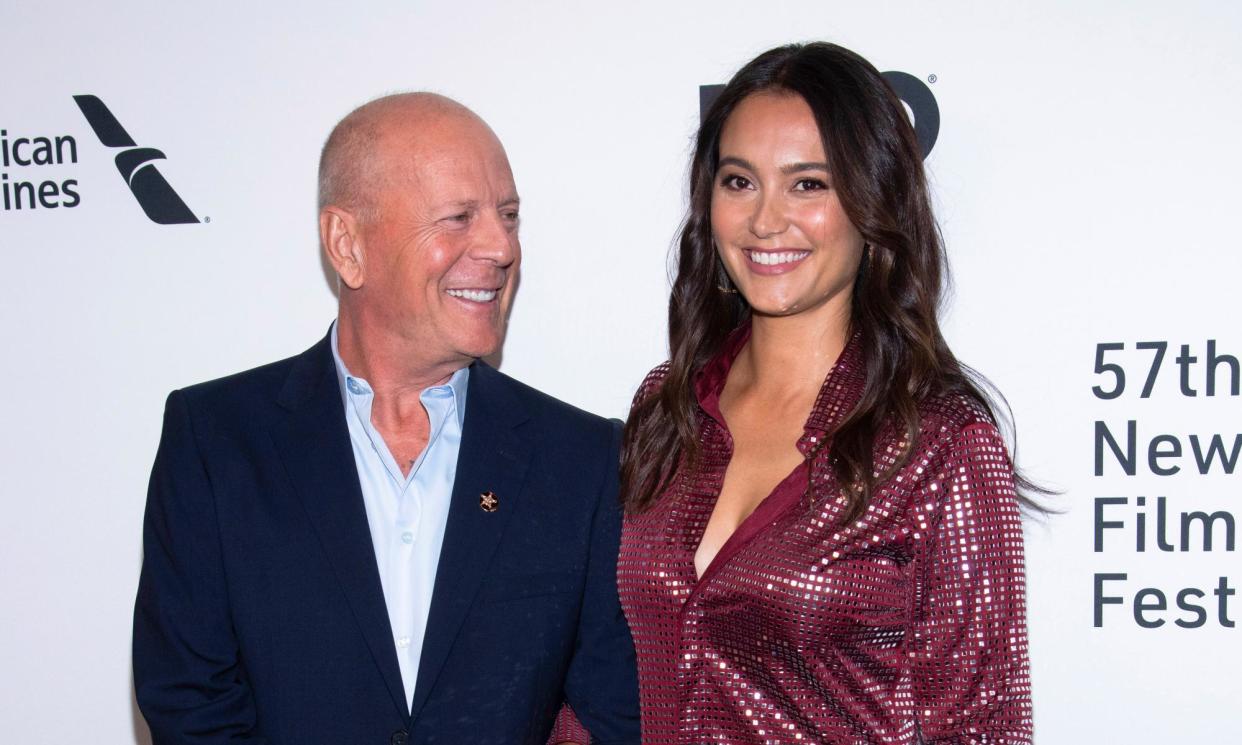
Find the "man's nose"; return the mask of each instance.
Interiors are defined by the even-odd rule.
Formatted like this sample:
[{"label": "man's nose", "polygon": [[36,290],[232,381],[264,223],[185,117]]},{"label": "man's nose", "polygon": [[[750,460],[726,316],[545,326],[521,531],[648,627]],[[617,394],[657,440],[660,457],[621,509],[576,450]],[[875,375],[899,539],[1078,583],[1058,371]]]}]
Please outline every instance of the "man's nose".
[{"label": "man's nose", "polygon": [[502,268],[510,265],[516,260],[519,250],[516,226],[503,215],[498,212],[482,214],[476,224],[477,232],[471,254],[475,259],[491,261]]}]

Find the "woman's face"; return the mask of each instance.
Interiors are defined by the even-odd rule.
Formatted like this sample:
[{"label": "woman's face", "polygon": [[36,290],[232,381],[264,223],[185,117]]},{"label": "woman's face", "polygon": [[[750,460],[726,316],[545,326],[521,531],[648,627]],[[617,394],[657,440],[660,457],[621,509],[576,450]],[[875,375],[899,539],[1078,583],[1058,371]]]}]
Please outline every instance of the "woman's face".
[{"label": "woman's face", "polygon": [[853,284],[860,264],[864,240],[846,216],[833,184],[821,138],[811,109],[801,96],[783,92],[760,92],[743,99],[726,120],[719,144],[719,166],[712,193],[711,222],[716,247],[729,275],[756,315],[787,316],[815,311],[848,320]]}]

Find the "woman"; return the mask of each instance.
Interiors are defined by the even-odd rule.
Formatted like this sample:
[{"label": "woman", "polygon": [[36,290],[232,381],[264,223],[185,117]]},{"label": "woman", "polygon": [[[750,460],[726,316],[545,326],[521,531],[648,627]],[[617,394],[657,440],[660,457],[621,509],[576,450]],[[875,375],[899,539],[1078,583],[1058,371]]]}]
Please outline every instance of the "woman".
[{"label": "woman", "polygon": [[637,395],[625,433],[622,472],[626,517],[618,568],[620,593],[639,656],[644,743],[1028,743],[1031,736],[1021,523],[1013,470],[986,397],[948,348],[936,323],[944,258],[929,199],[917,141],[899,100],[872,65],[843,47],[819,43],[775,48],[746,65],[725,88],[701,124],[692,165],[690,214],[681,235],[679,265],[669,310],[671,360],[650,373]]}]

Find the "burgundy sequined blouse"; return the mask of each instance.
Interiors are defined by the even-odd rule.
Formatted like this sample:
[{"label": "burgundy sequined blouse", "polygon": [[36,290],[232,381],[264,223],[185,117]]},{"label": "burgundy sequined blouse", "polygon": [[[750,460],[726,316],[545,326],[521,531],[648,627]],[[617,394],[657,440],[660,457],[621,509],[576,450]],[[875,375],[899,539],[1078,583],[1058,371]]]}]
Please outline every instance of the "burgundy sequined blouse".
[{"label": "burgundy sequined blouse", "polygon": [[[638,652],[644,745],[785,743],[862,744],[1030,743],[1032,733],[1025,612],[1022,530],[1009,457],[993,422],[973,403],[954,396],[921,405],[921,433],[909,463],[877,487],[866,513],[851,525],[838,525],[844,501],[829,463],[831,443],[784,480],[735,531],[699,580],[693,557],[718,496],[733,446],[718,405],[728,370],[750,334],[743,327],[697,378],[702,456],[699,466],[680,470],[670,488],[649,509],[625,521],[618,565],[619,594]],[[859,399],[864,379],[857,336],[845,349],[821,388],[797,447],[807,455]],[[903,446],[890,440],[876,446],[876,471],[883,472]],[[667,372],[663,365],[649,375],[637,396],[650,394]]]}]

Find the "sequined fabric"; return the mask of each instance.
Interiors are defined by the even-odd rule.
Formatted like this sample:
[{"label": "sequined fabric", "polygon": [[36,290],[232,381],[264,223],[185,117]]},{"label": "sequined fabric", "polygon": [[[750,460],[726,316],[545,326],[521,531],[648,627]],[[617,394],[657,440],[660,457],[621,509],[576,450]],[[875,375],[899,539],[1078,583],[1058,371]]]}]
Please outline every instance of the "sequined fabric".
[{"label": "sequined fabric", "polygon": [[590,734],[578,720],[570,707],[566,703],[560,710],[546,745],[559,745],[563,743],[573,743],[577,745],[588,745],[592,742]]},{"label": "sequined fabric", "polygon": [[[829,463],[831,445],[815,447],[860,397],[864,378],[857,337],[851,341],[824,382],[797,447],[813,458],[784,481],[733,534],[698,581],[692,559],[720,490],[733,445],[717,404],[727,373],[749,332],[742,328],[697,379],[702,463],[679,471],[671,488],[649,510],[626,519],[617,570],[621,599],[638,651],[644,745],[819,743],[837,745],[945,743],[1007,745],[1032,742],[1025,611],[1022,531],[1007,451],[985,412],[961,397],[930,401],[920,406],[921,431],[909,463],[879,485],[865,514],[853,524],[839,525],[844,502]],[[877,473],[886,471],[904,446],[892,436],[876,447]],[[667,370],[662,366],[649,375],[638,395],[643,396],[658,386]]]}]

